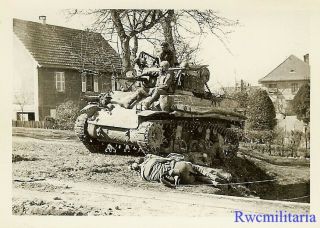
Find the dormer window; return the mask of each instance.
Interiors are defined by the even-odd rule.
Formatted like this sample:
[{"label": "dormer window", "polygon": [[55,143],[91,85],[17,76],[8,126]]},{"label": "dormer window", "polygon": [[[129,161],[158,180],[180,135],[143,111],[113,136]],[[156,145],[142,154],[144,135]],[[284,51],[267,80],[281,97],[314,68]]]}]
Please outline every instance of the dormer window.
[{"label": "dormer window", "polygon": [[275,83],[271,83],[273,84],[268,84],[268,88],[274,89],[272,88],[277,88],[277,84]]}]

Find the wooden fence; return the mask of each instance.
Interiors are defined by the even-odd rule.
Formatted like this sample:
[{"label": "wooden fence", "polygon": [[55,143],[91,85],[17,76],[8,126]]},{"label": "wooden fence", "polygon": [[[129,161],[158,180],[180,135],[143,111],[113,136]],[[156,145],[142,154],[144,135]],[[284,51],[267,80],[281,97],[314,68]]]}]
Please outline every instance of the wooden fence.
[{"label": "wooden fence", "polygon": [[12,123],[12,127],[17,127],[34,128],[52,129],[55,129],[55,124],[53,122],[49,121],[17,121],[13,120]]}]

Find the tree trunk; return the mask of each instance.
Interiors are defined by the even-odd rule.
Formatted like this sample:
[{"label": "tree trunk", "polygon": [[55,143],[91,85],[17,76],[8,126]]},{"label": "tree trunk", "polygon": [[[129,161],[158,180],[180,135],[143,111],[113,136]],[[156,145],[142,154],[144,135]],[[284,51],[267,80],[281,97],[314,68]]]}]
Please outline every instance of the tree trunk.
[{"label": "tree trunk", "polygon": [[134,63],[133,63],[137,56],[138,48],[138,38],[135,34],[135,36],[133,36],[134,41],[132,50],[131,51],[131,67],[134,67]]},{"label": "tree trunk", "polygon": [[171,23],[174,22],[174,10],[168,10],[168,15],[161,21],[161,25],[163,32],[164,37],[166,42],[168,43],[171,50],[173,51],[174,57],[175,62],[177,62],[176,50],[175,48],[173,35],[172,31],[172,27]]},{"label": "tree trunk", "polygon": [[123,73],[125,73],[130,70],[131,70],[131,67],[130,54],[131,56],[129,43],[130,39],[128,38],[127,38],[123,40],[119,39],[121,40],[122,58],[122,67]]},{"label": "tree trunk", "polygon": [[132,49],[132,54],[135,59],[137,57],[138,45],[138,37],[136,36],[133,37],[134,41],[134,45]]},{"label": "tree trunk", "polygon": [[130,38],[125,32],[121,19],[120,15],[119,10],[110,10],[113,23],[116,29],[118,35],[120,39],[122,52],[122,67],[123,73],[125,73],[131,69],[130,54],[130,48],[129,44]]}]

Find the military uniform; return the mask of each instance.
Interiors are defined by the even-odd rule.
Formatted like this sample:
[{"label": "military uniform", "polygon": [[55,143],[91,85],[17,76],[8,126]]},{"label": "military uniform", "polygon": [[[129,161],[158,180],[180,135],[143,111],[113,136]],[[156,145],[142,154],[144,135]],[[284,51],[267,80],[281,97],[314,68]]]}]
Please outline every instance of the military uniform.
[{"label": "military uniform", "polygon": [[215,185],[219,182],[226,182],[231,180],[231,174],[227,173],[220,169],[215,169],[192,164],[191,162],[184,161],[183,155],[177,154],[170,154],[165,158],[155,155],[150,154],[145,156],[144,162],[139,165],[140,167],[141,177],[145,180],[150,181],[163,182],[165,179],[170,181],[170,177],[173,185],[184,184],[192,184],[198,181],[208,183]]},{"label": "military uniform", "polygon": [[[160,95],[167,95],[170,90],[174,79],[174,75],[166,70],[161,69],[161,71],[159,72],[155,72],[153,71],[144,73],[143,75],[146,76],[150,76],[150,78],[156,78],[155,88],[146,88],[144,87],[139,89],[134,93],[132,97],[128,98],[128,100],[122,105],[126,108],[131,108],[132,104],[136,101],[138,101],[145,97],[151,96],[149,100],[143,103],[143,109],[148,109],[151,104],[155,101],[159,99]],[[161,63],[165,63],[167,68],[169,68],[169,63],[167,62],[163,62]]]},{"label": "military uniform", "polygon": [[174,59],[174,55],[172,51],[168,49],[169,50],[165,50],[161,52],[159,58],[160,58],[160,62],[164,61],[168,61],[168,62],[170,65],[170,67],[173,67],[175,63]]},{"label": "military uniform", "polygon": [[160,95],[164,95],[168,94],[168,93],[171,88],[174,77],[170,72],[160,72],[159,76],[157,78],[156,84],[155,88],[151,88],[149,91],[149,95],[152,97],[145,103],[144,104],[144,109],[148,109],[151,104],[155,101],[159,99]]}]

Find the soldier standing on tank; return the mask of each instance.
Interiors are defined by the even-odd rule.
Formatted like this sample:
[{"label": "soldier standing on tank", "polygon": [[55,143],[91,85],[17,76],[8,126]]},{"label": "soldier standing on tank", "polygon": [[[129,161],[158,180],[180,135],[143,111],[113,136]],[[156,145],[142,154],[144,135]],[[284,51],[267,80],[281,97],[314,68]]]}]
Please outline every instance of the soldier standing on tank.
[{"label": "soldier standing on tank", "polygon": [[159,57],[160,61],[160,62],[165,61],[167,61],[169,63],[170,67],[173,67],[175,65],[175,61],[174,54],[172,50],[170,50],[169,45],[167,42],[163,42],[161,45],[162,50]]}]

